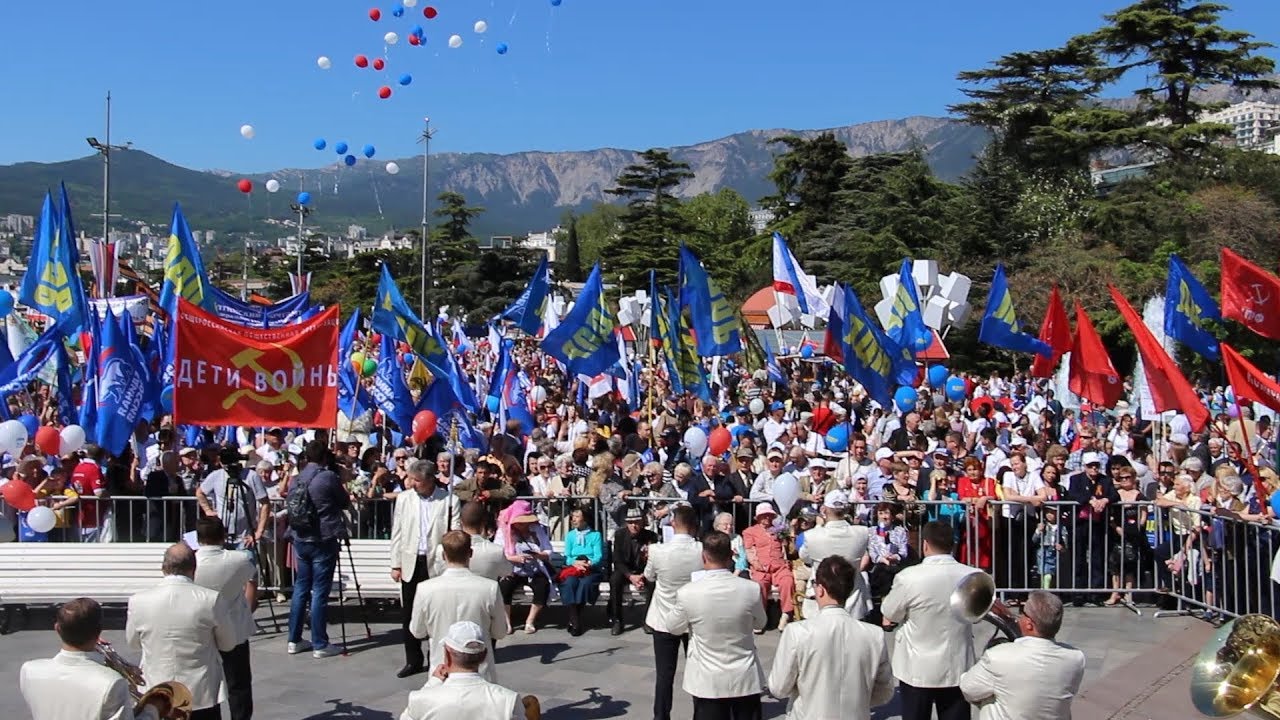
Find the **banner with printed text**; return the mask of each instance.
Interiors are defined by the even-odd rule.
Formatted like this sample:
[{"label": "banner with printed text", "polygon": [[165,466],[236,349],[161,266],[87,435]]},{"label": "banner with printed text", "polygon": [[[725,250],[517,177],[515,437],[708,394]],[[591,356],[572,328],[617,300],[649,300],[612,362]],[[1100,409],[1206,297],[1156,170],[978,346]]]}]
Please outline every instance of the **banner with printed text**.
[{"label": "banner with printed text", "polygon": [[176,324],[173,406],[175,423],[205,426],[270,426],[316,428],[335,428],[338,405],[338,378],[337,355],[340,310],[334,306],[307,321],[281,328],[252,328],[226,321],[180,298]]}]

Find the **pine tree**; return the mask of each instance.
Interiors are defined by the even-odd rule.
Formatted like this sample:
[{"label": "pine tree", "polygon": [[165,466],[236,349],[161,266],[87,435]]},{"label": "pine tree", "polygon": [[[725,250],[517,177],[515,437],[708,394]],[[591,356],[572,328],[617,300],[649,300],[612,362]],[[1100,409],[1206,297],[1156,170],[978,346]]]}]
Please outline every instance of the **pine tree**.
[{"label": "pine tree", "polygon": [[652,149],[640,153],[640,163],[628,166],[616,180],[617,187],[605,191],[628,201],[618,234],[607,243],[602,256],[603,268],[609,276],[623,276],[624,288],[635,289],[647,285],[648,272],[651,268],[657,271],[659,284],[672,283],[676,275],[678,239],[691,231],[691,226],[679,211],[680,202],[674,193],[684,182],[694,177],[687,163],[672,160],[667,151]]},{"label": "pine tree", "polygon": [[483,212],[483,208],[466,205],[466,198],[457,192],[448,191],[438,195],[439,207],[433,211],[433,215],[445,221],[431,230],[431,286],[427,289],[428,306],[458,305],[458,288],[466,288],[467,271],[477,262],[479,253],[477,241],[470,233],[469,226],[473,218]]},{"label": "pine tree", "polygon": [[568,282],[581,282],[585,280],[580,256],[581,252],[577,226],[577,217],[570,212],[568,223],[568,227],[565,237],[562,259],[559,264],[559,278]]},{"label": "pine tree", "polygon": [[772,228],[788,236],[793,250],[803,262],[806,258],[806,244],[808,235],[819,226],[834,220],[833,213],[837,203],[836,196],[852,163],[847,146],[831,133],[823,133],[811,139],[794,136],[786,136],[770,141],[771,145],[780,145],[787,148],[774,159],[774,167],[769,176],[777,188],[777,194],[761,199],[761,204],[772,211],[776,217]]}]

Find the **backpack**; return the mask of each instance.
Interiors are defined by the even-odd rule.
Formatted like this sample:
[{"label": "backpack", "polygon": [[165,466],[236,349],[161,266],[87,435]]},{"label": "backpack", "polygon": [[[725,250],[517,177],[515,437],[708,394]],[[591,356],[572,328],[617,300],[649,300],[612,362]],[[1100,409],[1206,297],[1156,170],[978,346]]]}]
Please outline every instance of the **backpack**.
[{"label": "backpack", "polygon": [[315,504],[308,490],[314,475],[305,482],[297,481],[291,485],[286,498],[286,508],[288,515],[288,525],[295,535],[316,535],[319,531],[319,519]]}]

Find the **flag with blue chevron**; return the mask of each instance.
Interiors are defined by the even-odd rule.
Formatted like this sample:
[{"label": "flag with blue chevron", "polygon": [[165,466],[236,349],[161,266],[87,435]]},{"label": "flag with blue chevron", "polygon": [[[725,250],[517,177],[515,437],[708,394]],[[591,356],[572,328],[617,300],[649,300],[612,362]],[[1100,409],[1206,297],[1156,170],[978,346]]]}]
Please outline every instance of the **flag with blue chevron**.
[{"label": "flag with blue chevron", "polygon": [[697,354],[704,357],[723,356],[738,353],[742,348],[738,318],[733,308],[695,255],[682,243],[679,256],[680,300],[682,311],[688,311],[696,337]]},{"label": "flag with blue chevron", "polygon": [[692,394],[706,401],[710,401],[710,391],[705,369],[695,349],[690,325],[687,315],[682,312],[679,304],[667,287],[665,306],[670,317],[668,321],[669,345],[673,365],[684,392]]},{"label": "flag with blue chevron", "polygon": [[932,343],[932,332],[924,323],[916,284],[911,272],[913,263],[911,259],[905,258],[900,266],[899,279],[893,302],[889,320],[885,328],[887,336],[900,346],[904,347],[914,355],[927,350]]},{"label": "flag with blue chevron", "polygon": [[598,262],[592,270],[572,309],[557,328],[546,335],[540,344],[542,350],[565,366],[567,376],[583,375],[594,376],[603,372],[619,361],[617,347],[613,335],[616,323],[603,292],[600,267]]},{"label": "flag with blue chevron", "polygon": [[1167,336],[1176,341],[1182,343],[1204,358],[1216,362],[1221,358],[1218,340],[1204,325],[1205,321],[1221,322],[1221,311],[1218,304],[1180,258],[1175,254],[1170,254],[1164,313],[1164,329]]},{"label": "flag with blue chevron", "polygon": [[32,255],[21,285],[19,301],[54,319],[62,332],[75,332],[89,315],[83,287],[77,268],[73,263],[75,238],[66,235],[69,218],[64,219],[55,209],[51,194],[46,192],[32,247]]},{"label": "flag with blue chevron", "polygon": [[432,327],[424,324],[408,305],[385,264],[382,268],[373,311],[372,324],[373,329],[385,335],[389,335],[409,345],[412,351],[424,361],[433,375],[440,376],[446,374],[447,352],[443,343]]},{"label": "flag with blue chevron", "polygon": [[676,361],[678,350],[674,343],[674,334],[671,328],[671,316],[665,294],[656,290],[652,270],[651,273],[651,288],[655,288],[651,293],[651,337],[658,356],[665,366],[673,394],[681,395],[685,392]]},{"label": "flag with blue chevron", "polygon": [[1003,265],[997,264],[980,326],[979,341],[992,346],[1018,352],[1038,354],[1045,357],[1050,357],[1053,351],[1048,344],[1038,338],[1022,332],[1017,318]]},{"label": "flag with blue chevron", "polygon": [[548,256],[543,255],[542,259],[526,287],[510,306],[505,309],[498,317],[511,322],[529,335],[536,335],[542,323],[543,306],[548,297],[550,285]]},{"label": "flag with blue chevron", "polygon": [[768,378],[771,382],[787,385],[788,380],[771,346],[766,345],[766,367]]},{"label": "flag with blue chevron", "polygon": [[179,205],[175,203],[173,211],[167,255],[164,268],[164,277],[160,295],[160,306],[172,319],[176,314],[178,297],[184,298],[208,312],[216,312],[215,299],[211,284],[205,271],[200,253]]},{"label": "flag with blue chevron", "polygon": [[[901,357],[905,351],[894,343],[867,315],[852,288],[837,284],[832,310],[829,317],[829,325],[839,328],[842,334],[838,339],[844,368],[849,375],[862,384],[870,396],[884,407],[890,407],[892,387],[903,382],[898,376],[902,369]],[[914,377],[915,367],[911,361],[911,372]]]}]

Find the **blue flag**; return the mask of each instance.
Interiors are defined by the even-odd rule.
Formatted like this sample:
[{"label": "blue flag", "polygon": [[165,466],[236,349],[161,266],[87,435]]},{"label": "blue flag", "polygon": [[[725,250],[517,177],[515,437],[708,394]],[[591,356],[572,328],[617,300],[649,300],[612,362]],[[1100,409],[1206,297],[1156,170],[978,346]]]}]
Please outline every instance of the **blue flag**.
[{"label": "blue flag", "polygon": [[595,376],[605,371],[620,360],[614,336],[615,322],[603,292],[600,267],[597,262],[571,311],[557,328],[545,336],[541,343],[542,350],[564,365],[569,376],[580,375]]},{"label": "blue flag", "polygon": [[[829,327],[839,328],[841,334],[838,338],[844,369],[863,386],[871,397],[885,407],[890,406],[892,389],[895,384],[904,384],[900,377],[904,367],[901,358],[907,355],[906,351],[898,346],[868,317],[852,288],[837,285],[833,307],[829,317]],[[914,379],[915,366],[912,361],[909,368]]]},{"label": "blue flag", "polygon": [[4,410],[4,417],[8,418],[8,405],[6,400],[10,395],[26,390],[32,381],[37,379],[48,362],[56,360],[58,352],[62,349],[63,330],[55,325],[50,327],[12,363],[7,367],[0,371],[0,410]]},{"label": "blue flag", "polygon": [[499,432],[505,432],[507,420],[516,420],[521,424],[522,430],[521,434],[527,435],[537,426],[528,408],[528,404],[524,387],[523,374],[511,353],[514,341],[503,338],[499,352],[499,358],[492,385],[497,390]]},{"label": "blue flag", "polygon": [[309,318],[316,309],[311,304],[309,292],[305,291],[268,306],[243,301],[219,289],[215,286],[210,286],[214,298],[215,312],[221,318],[249,327],[276,328],[302,321]]},{"label": "blue flag", "polygon": [[88,438],[97,424],[98,383],[97,378],[97,357],[102,338],[101,326],[95,313],[90,313],[84,326],[90,337],[90,345],[83,348],[85,353],[85,362],[82,369],[82,382],[80,398],[80,405],[76,424],[85,429]]},{"label": "blue flag", "polygon": [[696,337],[697,354],[704,357],[732,355],[742,350],[739,321],[732,307],[695,255],[682,245],[680,249],[680,306],[689,312]]},{"label": "blue flag", "polygon": [[119,455],[128,443],[139,420],[146,393],[146,373],[140,365],[139,355],[126,344],[126,335],[114,313],[109,309],[102,324],[101,341],[96,348],[96,425],[85,430],[91,431],[95,442],[112,455]]},{"label": "blue flag", "polygon": [[536,335],[542,324],[543,309],[549,293],[550,286],[548,258],[545,254],[528,284],[519,297],[497,317],[510,321],[529,335]]},{"label": "blue flag", "polygon": [[1220,307],[1183,262],[1176,254],[1170,254],[1164,313],[1164,332],[1172,339],[1185,345],[1204,358],[1217,362],[1220,358],[1218,339],[1202,325],[1206,320],[1221,321]]},{"label": "blue flag", "polygon": [[63,343],[59,342],[55,348],[55,360],[57,364],[55,393],[57,397],[59,423],[65,425],[74,424],[77,418],[77,412],[73,400],[72,363]]},{"label": "blue flag", "polygon": [[1035,353],[1047,358],[1052,356],[1053,352],[1049,345],[1037,338],[1022,332],[1016,315],[1003,265],[997,264],[980,327],[979,341],[989,345],[1017,352]]},{"label": "blue flag", "polygon": [[381,334],[388,335],[409,345],[412,351],[425,362],[432,374],[438,376],[447,374],[446,367],[448,356],[444,345],[432,327],[424,325],[408,305],[387,268],[383,265],[373,311],[372,328]]},{"label": "blue flag", "polygon": [[909,350],[913,356],[928,349],[932,342],[932,332],[924,323],[916,285],[911,272],[913,262],[909,259],[904,259],[900,268],[899,281],[888,323],[885,330],[889,338],[899,345]]},{"label": "blue flag", "polygon": [[451,390],[464,410],[471,412],[479,412],[479,402],[465,372],[459,363],[457,356],[450,352],[449,356],[448,375],[444,378],[448,383]]},{"label": "blue flag", "polygon": [[216,312],[215,294],[205,272],[199,251],[179,205],[175,203],[172,217],[170,234],[159,303],[161,308],[172,318],[176,314],[177,298],[181,297],[209,312]]},{"label": "blue flag", "polygon": [[404,433],[410,433],[415,412],[415,404],[405,380],[396,345],[397,341],[389,334],[383,333],[381,341],[380,353],[371,394],[376,406]]},{"label": "blue flag", "polygon": [[166,413],[162,400],[164,386],[164,357],[167,344],[165,325],[157,318],[153,320],[152,334],[142,353],[143,363],[147,373],[148,383],[147,397],[143,407],[143,416],[153,421]]},{"label": "blue flag", "polygon": [[704,367],[693,346],[689,323],[676,300],[667,288],[665,307],[669,315],[667,330],[669,335],[668,348],[673,366],[683,392],[692,394],[706,401],[710,401],[710,391]]},{"label": "blue flag", "polygon": [[361,383],[351,362],[351,356],[354,350],[355,337],[360,323],[360,311],[356,309],[340,332],[339,343],[339,369],[338,373],[339,385],[338,390],[339,408],[351,421],[362,414],[374,404],[367,391]]},{"label": "blue flag", "polygon": [[777,383],[785,385],[788,384],[787,378],[779,363],[775,354],[770,346],[766,346],[766,366],[768,378],[771,382]]},{"label": "blue flag", "polygon": [[19,297],[21,302],[53,318],[63,333],[76,332],[88,315],[87,304],[77,267],[73,263],[75,239],[65,235],[64,221],[54,209],[52,195],[46,192],[32,247],[32,255],[22,282]]}]

